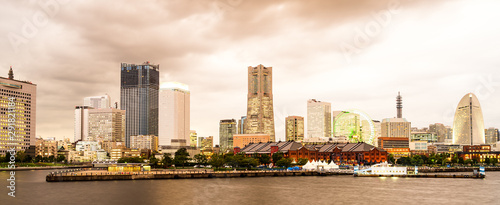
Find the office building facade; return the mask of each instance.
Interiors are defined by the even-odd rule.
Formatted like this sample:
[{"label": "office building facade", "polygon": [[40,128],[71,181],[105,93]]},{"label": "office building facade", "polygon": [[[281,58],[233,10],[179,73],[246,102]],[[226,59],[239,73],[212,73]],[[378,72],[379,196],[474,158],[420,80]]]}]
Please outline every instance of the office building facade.
[{"label": "office building facade", "polygon": [[285,120],[285,129],[286,141],[295,141],[300,142],[304,140],[304,117],[298,116],[287,116]]},{"label": "office building facade", "polygon": [[188,86],[184,84],[173,82],[161,84],[159,102],[160,106],[159,111],[160,111],[159,118],[159,141],[160,145],[171,145],[171,140],[185,140],[188,147],[190,144],[190,93]]},{"label": "office building facade", "polygon": [[332,125],[331,121],[332,117],[331,112],[331,104],[327,102],[322,102],[315,99],[311,99],[307,101],[307,138],[327,138],[331,137],[331,129]]},{"label": "office building facade", "polygon": [[159,65],[154,65],[147,62],[141,65],[122,63],[121,66],[121,79],[120,102],[120,108],[126,111],[126,123],[125,140],[128,148],[130,145],[130,136],[145,135],[153,135],[158,136],[158,103],[159,81]]},{"label": "office building facade", "polygon": [[88,139],[92,141],[104,141],[121,142],[125,142],[125,133],[126,111],[113,108],[104,108],[102,109],[92,109],[88,110]]},{"label": "office building facade", "polygon": [[237,127],[236,120],[234,119],[226,119],[220,121],[219,138],[220,150],[223,152],[231,151],[233,148],[233,135],[238,133],[237,132]]},{"label": "office building facade", "polygon": [[12,68],[9,69],[8,78],[0,77],[0,106],[1,110],[0,117],[2,123],[0,134],[0,155],[5,155],[6,151],[14,147],[17,151],[24,150],[28,150],[30,146],[35,147],[36,141],[36,101],[37,85],[27,81],[15,80]]}]

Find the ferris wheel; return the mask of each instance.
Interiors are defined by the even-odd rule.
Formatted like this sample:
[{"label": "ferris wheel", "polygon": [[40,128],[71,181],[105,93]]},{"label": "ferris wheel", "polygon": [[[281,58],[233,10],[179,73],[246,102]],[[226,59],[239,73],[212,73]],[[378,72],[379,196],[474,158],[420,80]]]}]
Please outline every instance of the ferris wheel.
[{"label": "ferris wheel", "polygon": [[333,128],[332,136],[339,137],[346,137],[348,141],[353,143],[362,142],[373,145],[375,138],[375,127],[372,119],[365,112],[358,110],[350,110],[346,111],[342,111],[335,116],[335,120],[332,122]]}]

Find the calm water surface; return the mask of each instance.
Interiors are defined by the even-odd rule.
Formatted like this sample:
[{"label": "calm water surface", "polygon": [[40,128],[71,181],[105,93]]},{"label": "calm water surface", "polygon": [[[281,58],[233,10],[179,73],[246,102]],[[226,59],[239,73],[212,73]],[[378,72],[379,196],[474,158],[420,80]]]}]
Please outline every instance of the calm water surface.
[{"label": "calm water surface", "polygon": [[29,204],[171,204],[406,204],[500,204],[500,172],[487,172],[487,179],[436,179],[414,178],[381,178],[342,176],[316,177],[285,177],[251,178],[170,180],[119,181],[83,182],[65,182],[49,183],[45,182],[45,177],[49,170],[42,171],[16,171],[16,198],[9,198],[6,179],[10,176],[8,172],[0,172],[1,187],[0,192],[0,204],[4,205]]}]

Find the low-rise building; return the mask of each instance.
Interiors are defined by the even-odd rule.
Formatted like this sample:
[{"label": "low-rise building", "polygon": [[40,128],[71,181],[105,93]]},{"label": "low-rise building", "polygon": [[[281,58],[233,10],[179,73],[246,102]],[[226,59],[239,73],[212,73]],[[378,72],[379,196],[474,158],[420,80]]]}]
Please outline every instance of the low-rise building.
[{"label": "low-rise building", "polygon": [[58,149],[57,148],[57,141],[52,138],[53,139],[48,139],[46,140],[42,138],[36,138],[36,143],[35,152],[36,156],[48,157],[52,156],[56,157]]},{"label": "low-rise building", "polygon": [[130,148],[137,149],[147,149],[152,150],[156,152],[158,151],[158,137],[153,135],[140,135],[136,136],[130,136]]},{"label": "low-rise building", "polygon": [[269,142],[267,143],[262,143],[250,144],[239,150],[249,156],[256,154],[260,155],[265,154],[270,156],[277,152],[281,152],[285,158],[290,158],[296,161],[300,158],[304,158],[310,161],[324,160],[328,161],[332,160],[336,163],[347,164],[370,164],[383,162],[387,161],[387,151],[365,143],[353,143],[331,144],[306,145],[296,142]]},{"label": "low-rise building", "polygon": [[247,145],[252,143],[269,142],[270,138],[270,135],[268,134],[234,134],[233,137],[233,146],[231,147],[237,147],[241,148],[246,146]]},{"label": "low-rise building", "polygon": [[140,157],[141,157],[141,151],[140,149],[124,148],[114,148],[116,149],[112,149],[110,153],[109,152],[111,161],[116,161],[121,158]]}]

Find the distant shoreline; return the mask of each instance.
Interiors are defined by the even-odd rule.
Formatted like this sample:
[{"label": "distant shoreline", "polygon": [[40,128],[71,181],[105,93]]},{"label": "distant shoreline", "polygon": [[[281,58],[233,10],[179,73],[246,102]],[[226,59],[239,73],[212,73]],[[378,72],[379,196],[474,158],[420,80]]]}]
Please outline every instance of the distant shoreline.
[{"label": "distant shoreline", "polygon": [[0,171],[23,171],[38,170],[42,170],[59,169],[64,169],[81,168],[90,168],[93,166],[89,165],[81,165],[79,166],[53,166],[35,167],[16,167],[15,169],[7,168],[0,168]]}]

